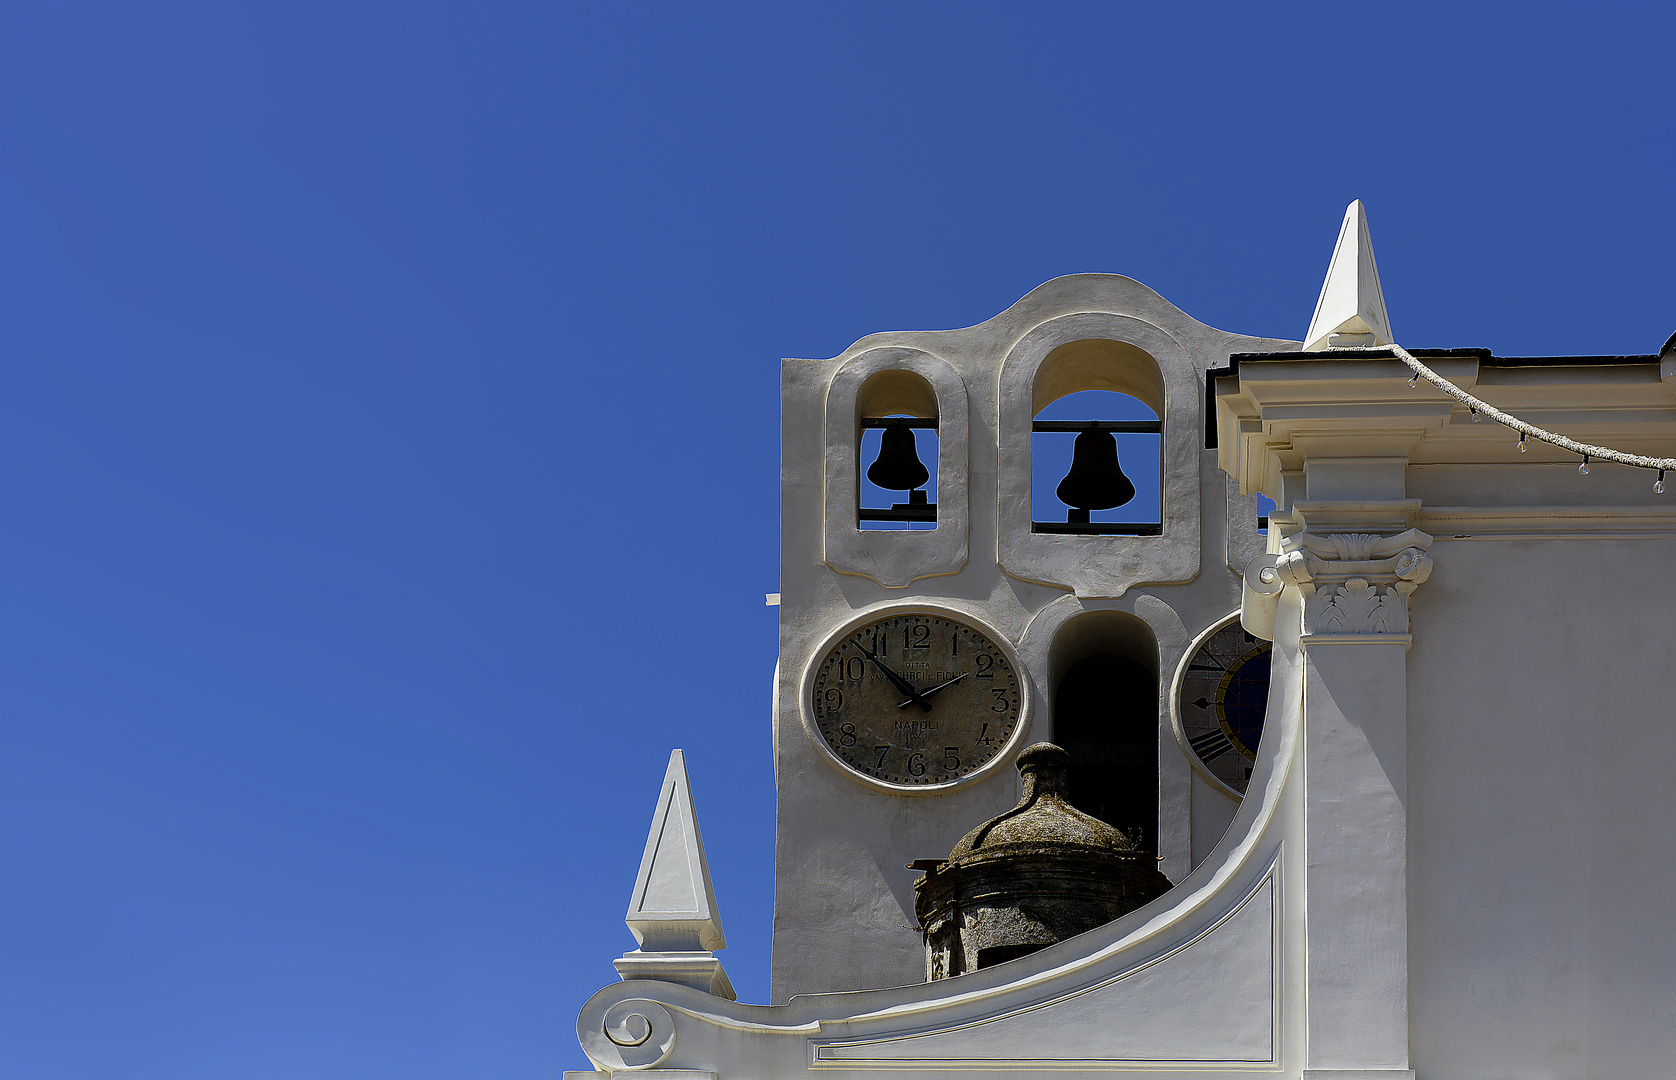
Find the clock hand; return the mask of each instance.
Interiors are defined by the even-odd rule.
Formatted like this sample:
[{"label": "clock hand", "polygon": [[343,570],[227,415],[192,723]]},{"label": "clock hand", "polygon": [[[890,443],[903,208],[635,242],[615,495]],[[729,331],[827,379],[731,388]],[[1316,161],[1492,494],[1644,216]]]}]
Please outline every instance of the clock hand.
[{"label": "clock hand", "polygon": [[917,703],[923,711],[929,712],[932,707],[929,702],[925,701],[912,685],[881,662],[876,654],[868,650],[857,641],[857,646],[864,656],[874,664],[892,683],[899,691],[908,695],[910,703]]},{"label": "clock hand", "polygon": [[[953,685],[966,677],[967,673],[962,674],[929,689],[918,695],[919,699],[923,701],[936,695],[946,688]],[[915,702],[913,698],[899,703],[897,707],[901,709]]]}]

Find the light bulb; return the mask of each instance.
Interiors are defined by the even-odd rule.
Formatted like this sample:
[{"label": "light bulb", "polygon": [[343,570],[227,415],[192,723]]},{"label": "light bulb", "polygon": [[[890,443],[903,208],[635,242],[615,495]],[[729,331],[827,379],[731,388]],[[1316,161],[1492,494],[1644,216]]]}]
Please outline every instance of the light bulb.
[{"label": "light bulb", "polygon": [[1417,387],[1418,379],[1418,373],[1410,379],[1408,384],[1411,389]]},{"label": "light bulb", "polygon": [[1665,470],[1659,470],[1658,477],[1654,486],[1654,493],[1663,494],[1665,490],[1665,483],[1664,478],[1665,474]]},{"label": "light bulb", "polygon": [[1579,473],[1586,475],[1589,473],[1589,459],[1586,455],[1578,469]]},{"label": "light bulb", "polygon": [[1526,439],[1527,437],[1525,433],[1521,433],[1521,436],[1517,446],[1518,452],[1523,453],[1527,452]]},{"label": "light bulb", "polygon": [[1482,421],[1482,417],[1474,407],[1471,411],[1471,419],[1473,423],[1479,423]]}]

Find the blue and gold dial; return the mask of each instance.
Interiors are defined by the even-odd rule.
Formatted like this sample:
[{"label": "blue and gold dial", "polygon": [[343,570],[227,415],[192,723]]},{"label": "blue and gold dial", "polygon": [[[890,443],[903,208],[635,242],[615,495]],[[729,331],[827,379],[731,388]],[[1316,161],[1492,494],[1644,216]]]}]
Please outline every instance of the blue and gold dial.
[{"label": "blue and gold dial", "polygon": [[1208,636],[1191,656],[1180,683],[1178,714],[1188,747],[1201,766],[1218,780],[1243,796],[1247,788],[1264,724],[1270,677],[1270,644],[1246,632],[1234,617]]}]

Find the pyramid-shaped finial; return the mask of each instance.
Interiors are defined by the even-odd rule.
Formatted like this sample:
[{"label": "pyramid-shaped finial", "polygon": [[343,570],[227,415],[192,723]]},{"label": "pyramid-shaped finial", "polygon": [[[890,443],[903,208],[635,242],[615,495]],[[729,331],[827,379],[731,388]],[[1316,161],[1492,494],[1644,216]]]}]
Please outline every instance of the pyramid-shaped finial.
[{"label": "pyramid-shaped finial", "polygon": [[672,751],[625,921],[644,950],[716,950],[726,946],[684,762],[682,750]]},{"label": "pyramid-shaped finial", "polygon": [[1363,206],[1359,200],[1351,203],[1347,209],[1335,249],[1304,344],[1304,351],[1314,351],[1326,348],[1385,345],[1393,342]]}]

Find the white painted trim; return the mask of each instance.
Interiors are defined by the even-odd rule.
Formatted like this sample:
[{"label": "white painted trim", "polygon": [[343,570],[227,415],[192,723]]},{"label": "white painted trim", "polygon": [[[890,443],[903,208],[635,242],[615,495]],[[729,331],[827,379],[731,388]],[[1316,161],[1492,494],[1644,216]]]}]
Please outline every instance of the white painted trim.
[{"label": "white painted trim", "polygon": [[1302,635],[1299,639],[1301,645],[1308,648],[1324,645],[1364,645],[1401,644],[1405,651],[1412,645],[1412,636],[1408,634],[1324,634],[1318,633]]}]

